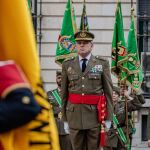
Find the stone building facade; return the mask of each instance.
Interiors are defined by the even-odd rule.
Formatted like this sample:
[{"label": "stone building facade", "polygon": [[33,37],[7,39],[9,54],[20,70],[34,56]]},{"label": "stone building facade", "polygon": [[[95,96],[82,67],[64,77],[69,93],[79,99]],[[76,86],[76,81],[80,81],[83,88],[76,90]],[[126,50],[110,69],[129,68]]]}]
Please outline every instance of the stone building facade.
[{"label": "stone building facade", "polygon": [[[37,39],[39,54],[41,65],[41,71],[46,91],[56,88],[55,78],[56,70],[62,68],[55,63],[55,55],[58,36],[59,36],[61,29],[63,17],[67,0],[37,0],[37,16],[38,14],[37,23]],[[111,61],[111,45],[115,18],[115,14],[116,4],[117,0],[86,0],[86,7],[89,25],[90,31],[94,33],[95,35],[93,54],[96,55],[100,55],[107,58]],[[144,126],[147,121],[147,114],[148,112],[146,108],[150,106],[147,98],[147,101],[143,108],[137,113],[135,113],[135,122],[136,132],[133,138],[132,144],[133,150],[148,150],[146,139],[142,138],[146,134],[146,130],[141,129],[148,126]],[[125,37],[126,41],[127,39],[129,29],[130,21],[131,0],[122,0],[122,9],[124,25]],[[80,24],[80,19],[83,5],[82,4],[83,0],[73,0],[73,4],[75,9],[78,29]],[[138,0],[133,0],[133,5],[135,10],[135,14],[137,17],[138,7]],[[117,84],[117,79],[112,75],[113,82]]]}]

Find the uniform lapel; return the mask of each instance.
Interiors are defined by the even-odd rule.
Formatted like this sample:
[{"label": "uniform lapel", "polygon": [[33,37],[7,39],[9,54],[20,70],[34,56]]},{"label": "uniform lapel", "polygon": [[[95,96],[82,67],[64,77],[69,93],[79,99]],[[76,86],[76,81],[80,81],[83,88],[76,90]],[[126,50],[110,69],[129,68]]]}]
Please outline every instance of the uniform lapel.
[{"label": "uniform lapel", "polygon": [[76,72],[77,73],[79,74],[77,75],[81,75],[82,73],[82,69],[81,71],[79,60],[79,56],[77,56],[74,61],[73,67]]},{"label": "uniform lapel", "polygon": [[84,76],[91,68],[95,66],[96,60],[94,56],[92,54],[91,56],[88,63],[84,73],[83,72]]}]

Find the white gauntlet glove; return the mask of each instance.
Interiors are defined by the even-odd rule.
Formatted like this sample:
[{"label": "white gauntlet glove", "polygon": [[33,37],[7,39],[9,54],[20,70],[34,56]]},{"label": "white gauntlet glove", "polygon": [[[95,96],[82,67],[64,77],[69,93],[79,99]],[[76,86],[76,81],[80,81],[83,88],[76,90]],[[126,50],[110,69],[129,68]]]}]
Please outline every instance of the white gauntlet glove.
[{"label": "white gauntlet glove", "polygon": [[67,134],[70,134],[68,123],[69,122],[64,122],[64,129]]}]

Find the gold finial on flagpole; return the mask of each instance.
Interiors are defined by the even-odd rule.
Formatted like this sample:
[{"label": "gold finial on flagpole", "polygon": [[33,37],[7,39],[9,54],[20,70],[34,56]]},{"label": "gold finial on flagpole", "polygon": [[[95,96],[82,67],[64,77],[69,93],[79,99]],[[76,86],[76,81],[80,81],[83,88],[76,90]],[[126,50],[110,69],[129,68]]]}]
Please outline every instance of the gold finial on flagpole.
[{"label": "gold finial on flagpole", "polygon": [[134,0],[131,0],[131,14],[134,12],[133,1]]},{"label": "gold finial on flagpole", "polygon": [[133,1],[134,0],[131,0],[131,12],[134,12]]}]

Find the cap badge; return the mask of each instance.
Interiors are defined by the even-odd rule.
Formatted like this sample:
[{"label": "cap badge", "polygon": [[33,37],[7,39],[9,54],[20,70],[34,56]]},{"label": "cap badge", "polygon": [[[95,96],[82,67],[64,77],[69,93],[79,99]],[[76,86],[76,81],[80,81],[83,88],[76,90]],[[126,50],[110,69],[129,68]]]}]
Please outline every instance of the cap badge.
[{"label": "cap badge", "polygon": [[86,33],[85,32],[81,32],[80,35],[81,38],[85,38],[86,37]]}]

